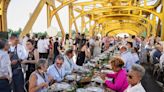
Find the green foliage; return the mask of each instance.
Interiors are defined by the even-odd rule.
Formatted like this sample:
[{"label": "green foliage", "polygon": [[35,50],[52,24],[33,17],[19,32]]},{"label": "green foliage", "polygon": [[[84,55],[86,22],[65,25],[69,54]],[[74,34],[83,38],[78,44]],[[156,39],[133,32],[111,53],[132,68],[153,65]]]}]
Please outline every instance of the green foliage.
[{"label": "green foliage", "polygon": [[38,37],[43,36],[47,36],[48,33],[46,32],[42,33],[44,32],[40,32],[36,33],[33,33],[38,35]]},{"label": "green foliage", "polygon": [[22,30],[20,27],[18,30],[8,29],[8,33],[10,37],[11,34],[21,35],[19,34],[23,31]]},{"label": "green foliage", "polygon": [[[8,33],[10,37],[11,34],[21,35],[19,34],[23,31],[22,30],[20,27],[18,30],[8,29]],[[39,32],[37,33],[33,33],[36,34],[38,35],[38,37],[43,36],[47,36],[47,32]]]}]

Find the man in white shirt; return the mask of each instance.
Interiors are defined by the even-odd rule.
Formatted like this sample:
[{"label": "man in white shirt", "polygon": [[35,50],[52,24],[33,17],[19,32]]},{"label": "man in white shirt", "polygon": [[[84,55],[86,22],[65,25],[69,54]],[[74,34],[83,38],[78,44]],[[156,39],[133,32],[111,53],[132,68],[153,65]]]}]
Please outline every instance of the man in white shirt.
[{"label": "man in white shirt", "polygon": [[39,55],[40,58],[44,58],[47,59],[48,57],[48,49],[49,49],[48,45],[49,45],[47,40],[46,40],[44,36],[42,36],[41,39],[40,38],[37,44]]},{"label": "man in white shirt", "polygon": [[13,79],[13,83],[12,87],[13,85],[12,89],[13,87],[13,92],[24,92],[24,75],[22,71],[21,62],[27,58],[27,54],[26,50],[24,46],[19,44],[19,40],[17,36],[18,35],[13,35],[15,34],[11,35],[10,40],[9,38],[11,45],[9,49],[9,53],[12,67]]},{"label": "man in white shirt", "polygon": [[22,39],[22,44],[26,49],[26,42],[30,39],[30,35],[29,34],[25,34],[27,35]]},{"label": "man in white shirt", "polygon": [[140,65],[136,64],[134,64],[128,73],[128,81],[129,85],[128,88],[123,92],[146,92],[141,83],[141,79],[142,79],[145,73],[145,69]]},{"label": "man in white shirt", "polygon": [[60,55],[58,55],[55,60],[55,64],[54,64],[50,66],[49,67],[47,71],[47,74],[51,76],[52,78],[53,76],[54,81],[59,82],[61,82],[64,78],[66,74],[65,69],[63,66],[64,62],[64,58]]},{"label": "man in white shirt", "polygon": [[131,67],[134,63],[135,65],[135,61],[134,61],[132,53],[128,51],[126,46],[121,46],[120,49],[121,57],[123,60],[125,64],[125,67],[127,71],[130,69],[131,69]]},{"label": "man in white shirt", "polygon": [[0,39],[0,91],[3,92],[11,92],[9,81],[11,81],[12,75],[11,66],[11,62],[9,56],[7,52],[9,47],[8,42],[5,40]]},{"label": "man in white shirt", "polygon": [[81,69],[81,67],[77,65],[73,62],[73,50],[72,49],[68,49],[66,52],[66,54],[64,56],[64,66],[66,73],[66,74],[70,74],[74,71],[72,70],[76,70]]}]

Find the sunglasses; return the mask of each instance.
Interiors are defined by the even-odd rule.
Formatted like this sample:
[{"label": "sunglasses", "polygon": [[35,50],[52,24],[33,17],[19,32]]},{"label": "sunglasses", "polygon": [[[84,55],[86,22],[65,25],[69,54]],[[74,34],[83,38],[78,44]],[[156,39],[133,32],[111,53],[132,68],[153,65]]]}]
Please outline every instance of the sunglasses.
[{"label": "sunglasses", "polygon": [[127,75],[128,78],[131,79],[133,78],[131,75]]},{"label": "sunglasses", "polygon": [[62,65],[64,63],[55,63],[58,65]]}]

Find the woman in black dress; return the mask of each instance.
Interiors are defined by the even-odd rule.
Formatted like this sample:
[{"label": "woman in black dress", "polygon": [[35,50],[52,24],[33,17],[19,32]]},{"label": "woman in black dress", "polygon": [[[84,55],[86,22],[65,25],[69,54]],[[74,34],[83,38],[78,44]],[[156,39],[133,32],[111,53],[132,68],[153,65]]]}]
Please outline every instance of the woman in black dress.
[{"label": "woman in black dress", "polygon": [[[54,43],[54,61],[55,61],[57,55],[58,56],[59,55],[59,42],[58,42],[58,38],[57,37],[55,43]],[[54,62],[53,62],[54,63]]]},{"label": "woman in black dress", "polygon": [[80,66],[82,66],[85,60],[85,57],[88,56],[89,52],[88,53],[87,45],[86,41],[83,41],[81,45],[79,46],[81,46],[78,52],[76,64]]},{"label": "woman in black dress", "polygon": [[[35,71],[35,62],[36,64],[39,59],[39,53],[35,47],[35,41],[30,39],[29,39],[26,44],[26,45],[28,52],[28,56],[27,60],[23,61],[24,65],[25,63],[27,68],[26,71],[26,81],[28,81],[30,76],[33,71]],[[28,85],[27,86],[28,88]]]}]

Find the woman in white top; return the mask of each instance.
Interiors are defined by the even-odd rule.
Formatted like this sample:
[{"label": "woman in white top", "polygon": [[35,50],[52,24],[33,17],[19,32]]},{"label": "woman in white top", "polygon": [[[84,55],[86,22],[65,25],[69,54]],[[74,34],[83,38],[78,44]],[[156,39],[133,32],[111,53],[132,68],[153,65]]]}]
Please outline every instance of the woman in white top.
[{"label": "woman in white top", "polygon": [[45,72],[46,71],[48,66],[48,62],[44,59],[40,59],[36,65],[36,71],[33,72],[30,77],[29,82],[29,92],[47,92],[48,90],[49,83],[51,79]]},{"label": "woman in white top", "polygon": [[94,50],[93,56],[95,56],[93,57],[97,56],[101,54],[101,44],[98,37],[96,37],[95,45]]},{"label": "woman in white top", "polygon": [[134,64],[128,73],[127,77],[128,75],[128,81],[129,85],[128,88],[123,92],[146,92],[141,83],[141,79],[142,79],[145,73],[145,69],[140,65],[138,64]]}]

